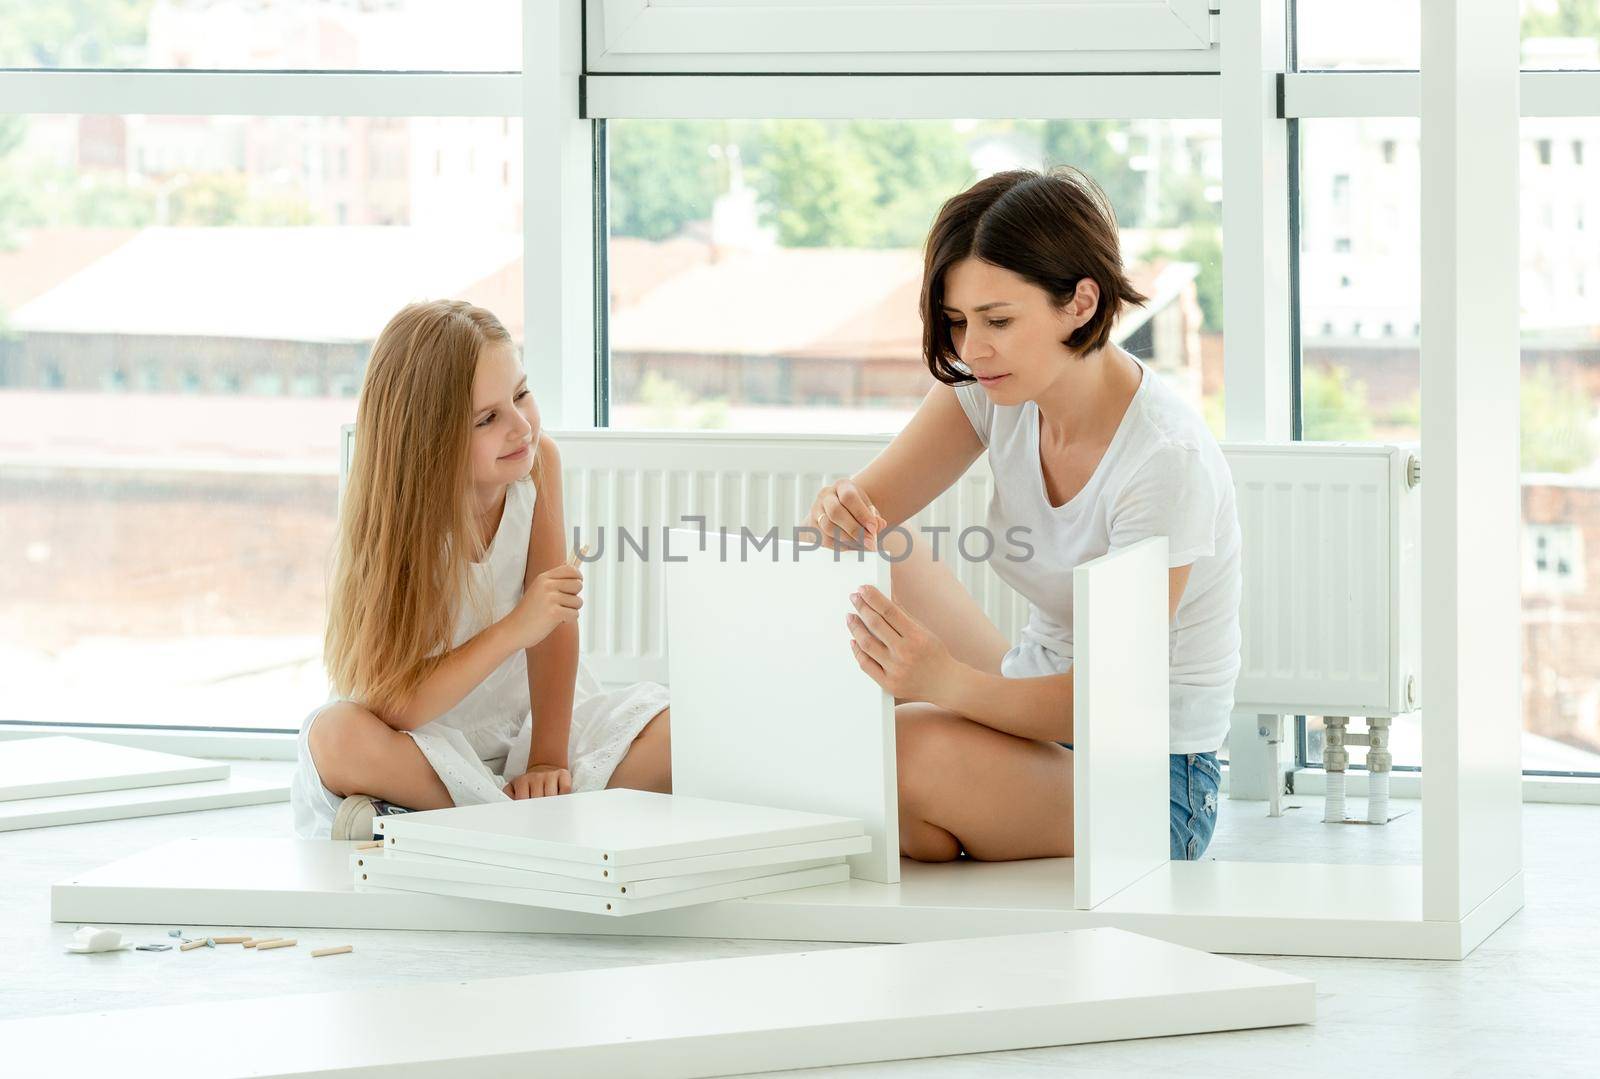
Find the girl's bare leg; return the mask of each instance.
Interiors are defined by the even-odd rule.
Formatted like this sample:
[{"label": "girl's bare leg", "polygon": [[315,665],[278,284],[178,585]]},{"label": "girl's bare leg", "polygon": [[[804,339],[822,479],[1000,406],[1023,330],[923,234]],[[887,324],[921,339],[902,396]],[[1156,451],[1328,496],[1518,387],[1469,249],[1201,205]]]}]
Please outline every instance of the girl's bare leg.
[{"label": "girl's bare leg", "polygon": [[393,729],[369,711],[346,701],[328,707],[314,719],[308,738],[311,755],[324,786],[342,797],[363,794],[414,810],[446,808],[454,805],[448,791],[411,737]]},{"label": "girl's bare leg", "polygon": [[896,707],[900,845],[905,856],[924,861],[949,861],[964,851],[974,859],[996,861],[1073,855],[1072,752],[1055,743],[1025,739],[996,730],[920,701]]},{"label": "girl's bare leg", "polygon": [[667,793],[671,793],[670,708],[663,710],[651,719],[635,738],[628,751],[617,766],[607,784],[608,788],[625,788]]},{"label": "girl's bare leg", "polygon": [[930,537],[916,534],[910,544],[904,534],[892,533],[884,535],[882,549],[889,557],[901,560],[891,563],[892,599],[945,643],[955,660],[989,673],[999,673],[1001,660],[1010,645],[955,575],[949,560],[951,554],[940,546],[944,557],[937,561],[932,558]]}]

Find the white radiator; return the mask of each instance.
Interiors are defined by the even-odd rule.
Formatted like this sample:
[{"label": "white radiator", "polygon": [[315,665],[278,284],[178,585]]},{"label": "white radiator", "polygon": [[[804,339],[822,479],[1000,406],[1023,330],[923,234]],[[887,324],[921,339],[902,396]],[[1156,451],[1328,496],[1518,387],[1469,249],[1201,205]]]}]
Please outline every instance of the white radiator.
[{"label": "white radiator", "polygon": [[[1238,712],[1395,716],[1419,708],[1419,497],[1412,447],[1361,444],[1226,444],[1223,449],[1234,475],[1243,540],[1242,667],[1236,694]],[[704,516],[709,533],[726,526],[735,551],[741,524],[758,537],[775,526],[783,538],[803,520],[815,493],[824,483],[856,472],[887,444],[890,436],[829,436],[587,430],[553,434],[562,450],[564,501],[569,543],[573,527],[591,544],[599,527],[605,530],[605,559],[588,565],[580,638],[587,663],[605,683],[667,678],[660,536],[687,516]],[[945,546],[965,527],[983,524],[992,487],[986,459],[980,458],[966,476],[908,525],[950,527]],[[956,573],[1003,634],[1014,642],[1026,618],[1026,605],[986,564],[954,559]],[[648,561],[629,548],[616,559],[622,529],[641,545],[648,534]]]}]

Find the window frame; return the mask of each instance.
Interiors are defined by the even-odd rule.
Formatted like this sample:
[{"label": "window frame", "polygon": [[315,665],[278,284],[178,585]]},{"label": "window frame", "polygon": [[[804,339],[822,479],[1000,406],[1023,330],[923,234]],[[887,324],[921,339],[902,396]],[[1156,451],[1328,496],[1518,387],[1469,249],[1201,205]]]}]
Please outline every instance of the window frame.
[{"label": "window frame", "polygon": [[[1080,119],[1218,119],[1222,126],[1230,189],[1263,196],[1224,214],[1225,277],[1230,295],[1252,297],[1253,312],[1231,302],[1229,327],[1278,319],[1285,344],[1278,359],[1230,363],[1227,373],[1229,434],[1242,438],[1299,435],[1300,338],[1296,147],[1302,119],[1420,115],[1421,81],[1418,71],[1296,69],[1293,0],[1275,6],[1216,0],[1142,0],[1191,28],[1194,48],[1041,52],[968,46],[969,21],[981,5],[935,1],[859,4],[842,30],[870,28],[865,45],[891,15],[924,28],[893,54],[864,51],[803,52],[782,49],[785,21],[814,15],[805,0],[752,0],[741,13],[697,0],[523,0],[522,72],[210,71],[0,69],[0,113],[523,117],[524,249],[548,256],[525,260],[525,319],[543,328],[543,343],[528,346],[530,377],[551,428],[603,428],[607,419],[603,120],[614,118],[698,118],[706,115],[871,116],[878,118],[1020,115]],[[1522,116],[1600,117],[1600,71],[1524,71],[1520,74]],[[713,16],[731,21],[694,54],[673,48],[681,27]],[[1024,14],[1041,22],[1114,6],[1104,0],[1060,0]],[[1265,273],[1243,269],[1262,245],[1284,261],[1286,279],[1269,285]],[[1214,42],[1224,37],[1240,46],[1230,57]],[[605,29],[628,18],[622,37]]]}]

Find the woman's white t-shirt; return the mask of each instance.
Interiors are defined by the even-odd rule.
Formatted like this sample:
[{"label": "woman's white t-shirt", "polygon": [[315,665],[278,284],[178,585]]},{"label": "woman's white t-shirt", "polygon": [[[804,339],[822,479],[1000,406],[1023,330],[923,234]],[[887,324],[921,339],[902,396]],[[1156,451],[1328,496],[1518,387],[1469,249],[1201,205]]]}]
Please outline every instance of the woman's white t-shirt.
[{"label": "woman's white t-shirt", "polygon": [[1240,538],[1231,473],[1217,443],[1198,414],[1141,362],[1141,382],[1101,460],[1082,490],[1061,507],[1051,507],[1041,468],[1038,405],[1031,400],[1015,406],[996,406],[978,383],[955,387],[955,394],[987,450],[995,484],[986,522],[995,546],[990,566],[1031,605],[1023,637],[1071,661],[1074,566],[1155,535],[1169,537],[1169,567],[1194,566],[1170,629],[1170,753],[1216,751],[1226,739],[1240,659]]}]

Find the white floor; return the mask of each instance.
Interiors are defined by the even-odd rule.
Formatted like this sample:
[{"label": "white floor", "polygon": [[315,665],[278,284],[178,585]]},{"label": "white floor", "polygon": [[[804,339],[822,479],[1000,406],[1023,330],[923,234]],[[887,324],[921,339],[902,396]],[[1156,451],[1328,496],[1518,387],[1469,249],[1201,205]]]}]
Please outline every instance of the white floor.
[{"label": "white floor", "polygon": [[[1255,957],[1251,962],[1317,980],[1319,1019],[1314,1026],[825,1069],[830,1074],[857,1076],[970,1076],[1075,1073],[1095,1076],[1218,1075],[1280,1079],[1285,1075],[1530,1076],[1592,1075],[1600,1039],[1594,1016],[1600,993],[1600,806],[1529,805],[1525,817],[1527,907],[1464,963]],[[288,831],[288,806],[270,805],[0,834],[0,1018],[366,987],[814,949],[829,945],[655,938],[548,937],[470,933],[317,930],[299,933],[300,946],[259,955],[237,948],[82,956],[62,951],[75,927],[48,921],[48,885],[69,875],[173,838],[282,835]],[[1420,858],[1420,817],[1415,803],[1395,803],[1403,816],[1385,828],[1320,825],[1320,807],[1302,797],[1303,807],[1271,822],[1260,803],[1224,802],[1222,826],[1210,854],[1231,859],[1405,862]],[[237,774],[272,776],[287,765],[236,761]],[[166,927],[129,927],[136,942],[167,942]],[[310,948],[354,943],[354,954],[311,960]]]}]

